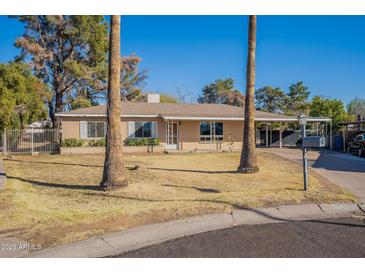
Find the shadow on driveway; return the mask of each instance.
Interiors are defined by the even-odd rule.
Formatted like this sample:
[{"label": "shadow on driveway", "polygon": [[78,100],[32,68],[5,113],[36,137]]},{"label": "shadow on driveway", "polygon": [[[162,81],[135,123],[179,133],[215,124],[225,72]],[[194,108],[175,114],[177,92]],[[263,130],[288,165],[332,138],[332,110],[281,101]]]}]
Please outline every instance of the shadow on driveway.
[{"label": "shadow on driveway", "polygon": [[[309,160],[312,167],[317,168],[321,168],[329,170],[349,172],[365,172],[365,160],[356,156],[351,155],[325,151],[319,151],[319,157],[315,160]],[[364,176],[364,184],[365,182],[365,174]]]}]

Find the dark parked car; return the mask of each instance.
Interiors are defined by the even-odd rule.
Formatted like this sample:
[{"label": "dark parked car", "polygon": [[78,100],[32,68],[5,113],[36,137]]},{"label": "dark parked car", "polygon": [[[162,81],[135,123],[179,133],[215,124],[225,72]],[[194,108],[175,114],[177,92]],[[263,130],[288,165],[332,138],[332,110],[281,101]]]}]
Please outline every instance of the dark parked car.
[{"label": "dark parked car", "polygon": [[365,133],[360,133],[362,134],[358,134],[350,143],[349,141],[349,146],[348,148],[350,153],[356,154],[361,157],[362,156],[364,156],[365,152]]}]

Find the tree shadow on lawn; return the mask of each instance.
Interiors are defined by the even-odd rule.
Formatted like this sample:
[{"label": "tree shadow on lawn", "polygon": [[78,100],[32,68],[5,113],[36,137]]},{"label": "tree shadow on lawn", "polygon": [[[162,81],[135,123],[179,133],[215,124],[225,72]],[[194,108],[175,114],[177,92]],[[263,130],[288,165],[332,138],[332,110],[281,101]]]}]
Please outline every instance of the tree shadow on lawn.
[{"label": "tree shadow on lawn", "polygon": [[51,162],[33,161],[20,160],[12,159],[4,159],[4,161],[19,162],[25,162],[39,164],[45,164],[62,165],[76,166],[87,167],[98,167],[102,168],[104,166],[102,165],[98,165],[80,164],[71,163],[57,162]]},{"label": "tree shadow on lawn", "polygon": [[55,188],[60,188],[76,190],[104,190],[98,185],[78,185],[64,184],[52,183],[44,182],[33,180],[21,178],[20,177],[9,176],[6,178],[10,179],[13,179],[21,181],[32,185],[39,186]]},{"label": "tree shadow on lawn", "polygon": [[[217,171],[199,170],[181,169],[167,168],[147,167],[147,169],[154,170],[164,171],[181,172],[211,174],[235,174],[238,172],[234,170],[221,171]],[[95,165],[74,163],[54,162],[33,161],[20,160],[12,159],[4,159],[4,161],[19,162],[23,162],[39,164],[43,164],[64,165],[75,166],[88,167],[92,167],[103,168],[103,165]],[[135,166],[125,166],[126,169],[133,170],[135,169]]]},{"label": "tree shadow on lawn", "polygon": [[194,189],[201,192],[210,193],[220,193],[220,191],[216,189],[210,188],[204,188],[192,186],[184,186],[176,185],[166,184],[162,184],[162,186],[170,187],[181,188]]},{"label": "tree shadow on lawn", "polygon": [[167,171],[180,172],[196,173],[213,174],[241,174],[234,170],[218,171],[199,170],[182,169],[164,168],[148,167],[148,169],[153,170]]},{"label": "tree shadow on lawn", "polygon": [[[131,197],[123,195],[112,195],[105,193],[100,192],[98,193],[86,193],[83,195],[90,196],[101,196],[105,197],[125,199],[129,200],[147,202],[203,202],[223,204],[230,206],[236,209],[244,210],[254,212],[254,213],[273,220],[283,222],[291,222],[295,223],[308,222],[312,222],[328,224],[361,227],[365,227],[365,225],[361,225],[350,223],[345,223],[340,221],[324,220],[295,220],[284,218],[277,217],[263,211],[259,208],[252,208],[246,205],[239,204],[222,201],[218,200],[200,199],[150,199],[135,197]],[[14,179],[37,186],[41,186],[55,188],[61,188],[75,190],[104,190],[98,185],[75,185],[59,184],[43,182],[32,180],[20,178],[21,177],[8,176],[9,179]]]}]

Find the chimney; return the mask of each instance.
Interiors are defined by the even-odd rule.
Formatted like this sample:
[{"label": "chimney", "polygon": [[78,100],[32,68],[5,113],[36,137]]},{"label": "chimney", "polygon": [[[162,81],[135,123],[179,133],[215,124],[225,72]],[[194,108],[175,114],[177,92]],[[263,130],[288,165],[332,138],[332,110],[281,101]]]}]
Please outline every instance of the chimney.
[{"label": "chimney", "polygon": [[150,103],[160,103],[160,94],[147,94],[147,102]]}]

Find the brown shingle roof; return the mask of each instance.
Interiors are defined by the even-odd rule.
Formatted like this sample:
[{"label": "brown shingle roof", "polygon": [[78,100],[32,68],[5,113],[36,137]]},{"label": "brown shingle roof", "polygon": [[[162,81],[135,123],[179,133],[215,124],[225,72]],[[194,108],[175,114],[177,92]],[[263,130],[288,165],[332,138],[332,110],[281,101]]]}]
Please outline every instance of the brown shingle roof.
[{"label": "brown shingle roof", "polygon": [[[232,119],[240,119],[244,117],[244,108],[221,104],[190,104],[168,103],[141,103],[121,102],[121,116],[160,116],[163,118],[173,117],[180,118],[186,118],[190,117],[201,118],[206,117]],[[106,115],[106,105],[99,105],[91,107],[78,109],[67,112],[58,113],[57,116],[102,116]],[[255,115],[256,120],[262,120],[266,119],[271,120],[290,120],[297,118],[285,115],[260,111],[256,110]]]}]

